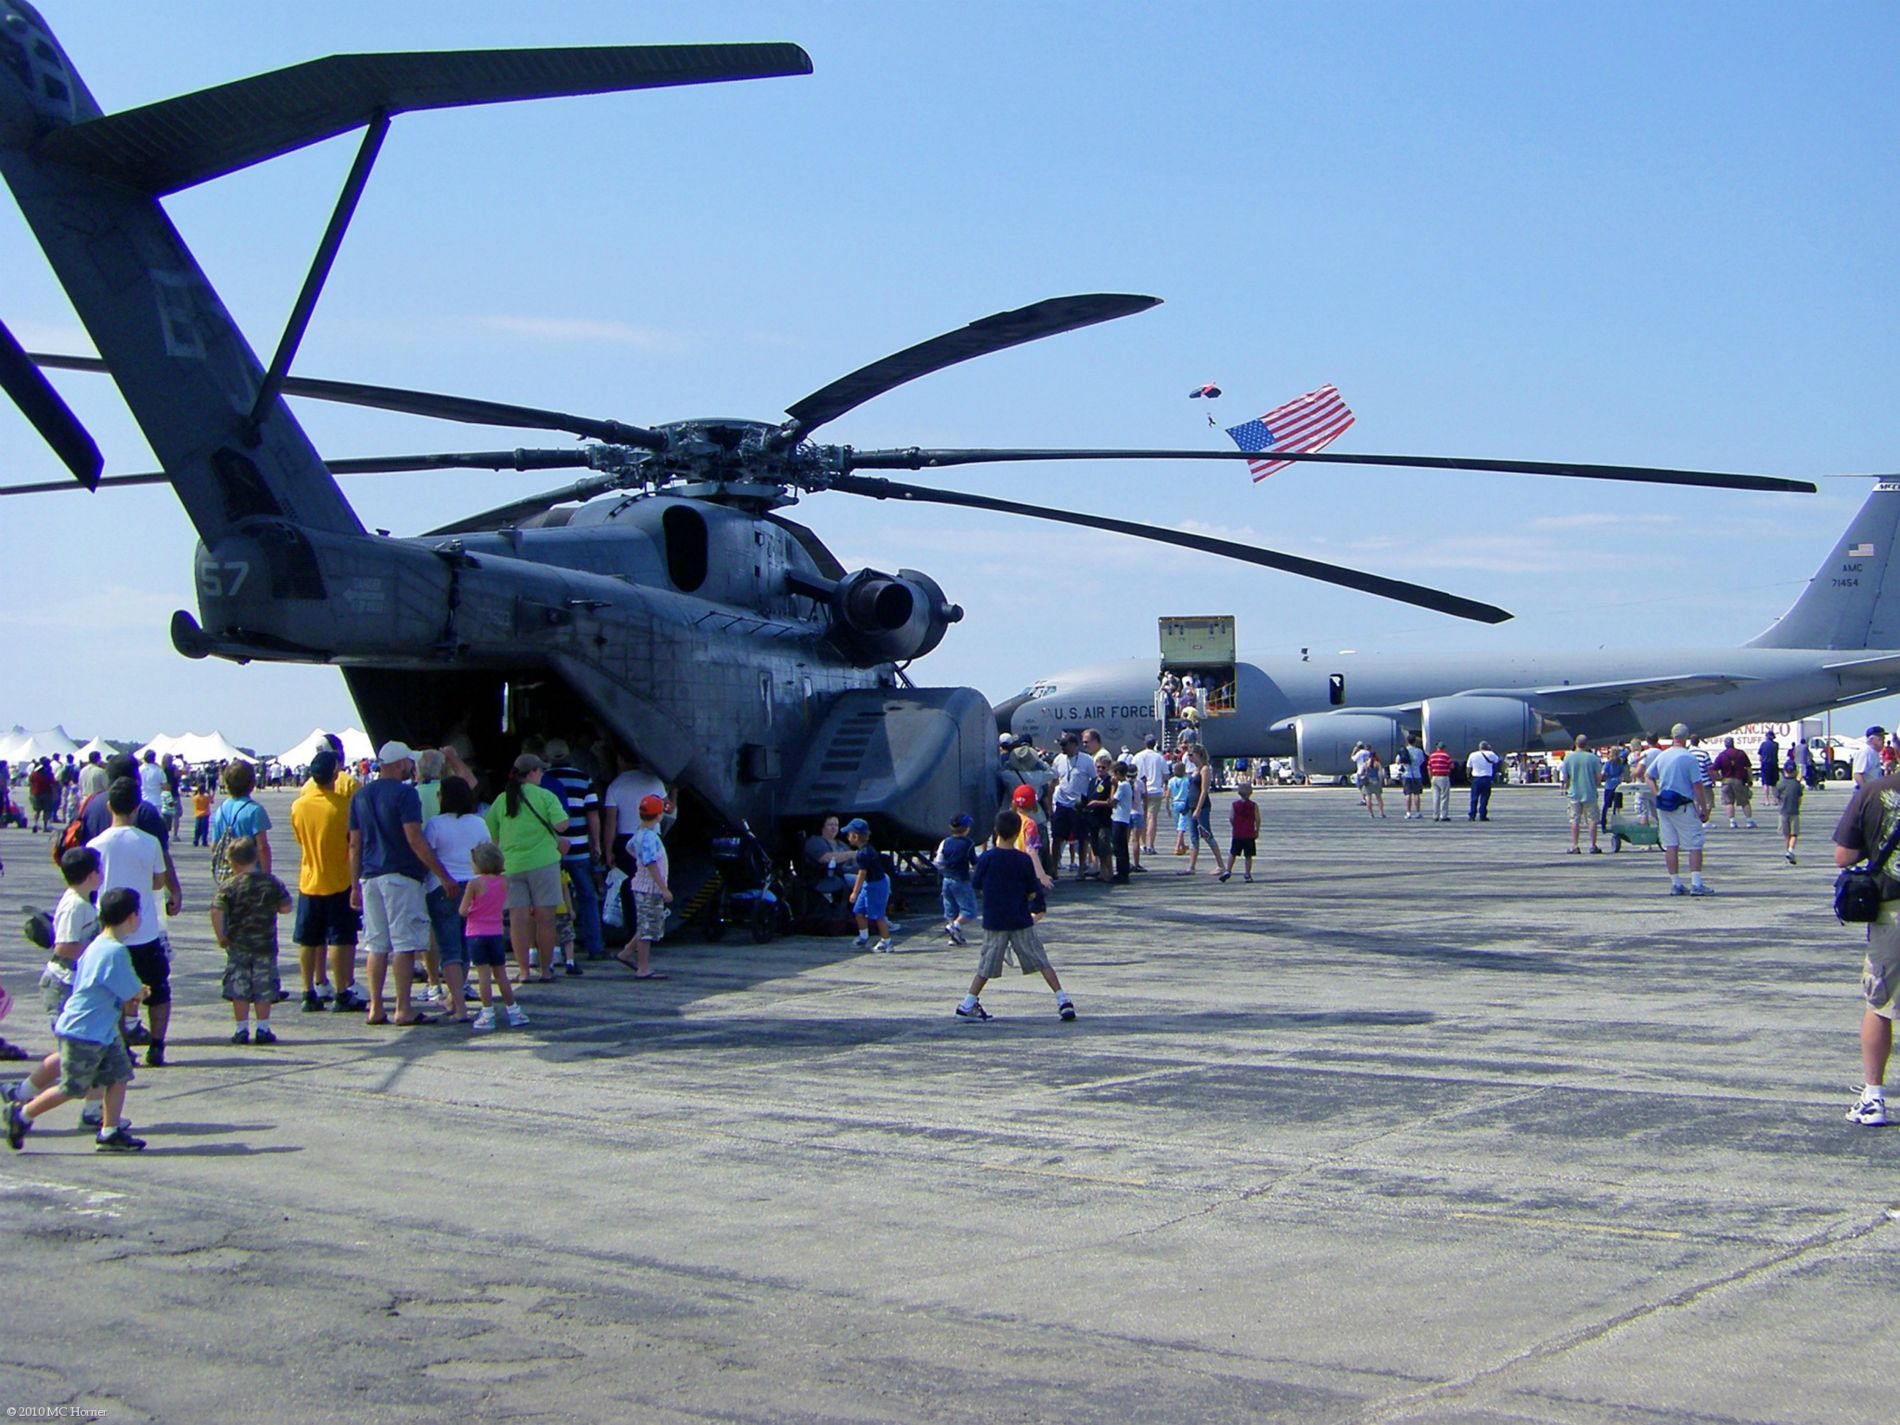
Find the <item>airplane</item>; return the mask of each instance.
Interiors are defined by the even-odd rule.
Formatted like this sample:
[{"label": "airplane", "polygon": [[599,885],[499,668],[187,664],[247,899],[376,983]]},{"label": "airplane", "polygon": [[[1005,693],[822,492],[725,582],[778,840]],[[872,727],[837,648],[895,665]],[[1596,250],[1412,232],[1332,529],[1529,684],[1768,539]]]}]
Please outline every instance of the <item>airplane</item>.
[{"label": "airplane", "polygon": [[[1689,726],[1694,735],[1709,735],[1750,722],[1784,721],[1889,695],[1900,689],[1900,563],[1893,559],[1900,526],[1900,478],[1882,477],[1796,601],[1767,631],[1738,648],[1384,655],[1368,653],[1337,659],[1286,656],[1236,661],[1232,714],[1202,718],[1199,736],[1212,757],[1291,757],[1305,776],[1340,776],[1352,770],[1351,752],[1360,741],[1389,763],[1409,732],[1419,732],[1428,750],[1441,742],[1461,762],[1484,740],[1502,754],[1567,748],[1580,733],[1599,743]],[[1157,710],[1158,660],[1131,658],[1054,674],[996,706],[999,730],[1052,749],[1060,732],[1093,725],[1109,746],[1140,747],[1146,734],[1163,732]]]}]

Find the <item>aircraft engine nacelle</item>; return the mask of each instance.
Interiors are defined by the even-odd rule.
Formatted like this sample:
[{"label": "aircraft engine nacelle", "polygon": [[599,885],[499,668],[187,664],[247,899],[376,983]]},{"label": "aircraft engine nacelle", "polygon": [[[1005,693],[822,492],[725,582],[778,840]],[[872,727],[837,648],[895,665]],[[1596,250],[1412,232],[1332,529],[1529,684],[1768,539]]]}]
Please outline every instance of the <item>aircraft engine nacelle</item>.
[{"label": "aircraft engine nacelle", "polygon": [[864,568],[848,575],[831,590],[830,603],[834,618],[833,639],[843,651],[864,664],[909,661],[937,648],[950,624],[962,620],[962,608],[948,601],[936,580],[916,570],[900,569],[895,576]]},{"label": "aircraft engine nacelle", "polygon": [[1563,729],[1559,720],[1545,715],[1521,699],[1506,696],[1464,695],[1426,700],[1423,706],[1424,741],[1428,751],[1442,741],[1453,758],[1463,760],[1484,740],[1500,755],[1558,745]]},{"label": "aircraft engine nacelle", "polygon": [[1341,776],[1353,772],[1352,751],[1362,741],[1379,756],[1382,766],[1391,762],[1404,742],[1406,729],[1395,714],[1374,709],[1344,709],[1332,712],[1294,718],[1297,769],[1305,776]]}]

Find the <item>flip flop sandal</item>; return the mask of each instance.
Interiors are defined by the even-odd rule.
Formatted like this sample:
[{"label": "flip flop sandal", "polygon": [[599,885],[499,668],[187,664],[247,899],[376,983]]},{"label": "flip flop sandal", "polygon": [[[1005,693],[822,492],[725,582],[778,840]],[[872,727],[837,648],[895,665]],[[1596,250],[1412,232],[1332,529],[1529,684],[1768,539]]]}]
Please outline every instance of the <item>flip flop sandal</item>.
[{"label": "flip flop sandal", "polygon": [[424,1014],[419,1014],[414,1018],[407,1021],[393,1020],[387,1022],[396,1027],[416,1027],[436,1023],[435,1017]]},{"label": "flip flop sandal", "polygon": [[668,977],[665,973],[657,971],[650,971],[642,975],[635,971],[634,978],[638,980],[663,980]]}]

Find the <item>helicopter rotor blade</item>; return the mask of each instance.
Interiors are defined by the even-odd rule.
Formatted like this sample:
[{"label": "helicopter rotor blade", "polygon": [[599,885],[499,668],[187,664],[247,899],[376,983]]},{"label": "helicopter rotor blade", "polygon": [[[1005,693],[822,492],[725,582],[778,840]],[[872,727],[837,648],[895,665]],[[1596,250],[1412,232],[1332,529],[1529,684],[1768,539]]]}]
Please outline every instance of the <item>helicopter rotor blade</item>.
[{"label": "helicopter rotor blade", "polygon": [[1694,471],[1657,467],[1424,456],[1320,452],[1309,453],[1147,449],[909,449],[848,452],[845,469],[896,469],[915,470],[979,464],[1082,460],[1261,460],[1497,472],[1774,492],[1817,494],[1817,487],[1808,481],[1738,473]]},{"label": "helicopter rotor blade", "polygon": [[[652,450],[665,450],[668,440],[661,432],[616,421],[521,405],[389,386],[292,376],[282,383],[285,394],[481,425],[565,431],[587,438]],[[25,353],[30,362],[42,368],[110,374],[107,365],[99,358],[47,353]]]},{"label": "helicopter rotor blade", "polygon": [[570,486],[528,497],[461,518],[446,525],[425,531],[426,535],[433,536],[495,531],[567,502],[584,502],[623,485],[626,477],[616,473],[599,475],[576,482]]},{"label": "helicopter rotor blade", "polygon": [[6,327],[0,323],[0,385],[42,437],[86,489],[96,486],[105,460],[89,433]]},{"label": "helicopter rotor blade", "polygon": [[1051,509],[964,492],[932,489],[882,479],[843,475],[826,488],[878,499],[891,499],[964,507],[1054,521],[1133,536],[1276,569],[1462,618],[1497,624],[1513,616],[1502,608],[1408,582],[1200,534],[1058,509]]},{"label": "helicopter rotor blade", "polygon": [[1140,312],[1160,304],[1156,297],[1122,294],[1087,294],[1048,299],[1022,308],[994,314],[863,366],[811,393],[786,409],[792,419],[779,433],[783,444],[795,444],[821,425],[895,387],[944,368],[1028,342]]},{"label": "helicopter rotor blade", "polygon": [[[324,462],[333,475],[345,476],[455,469],[506,470],[525,471],[589,466],[590,460],[587,450],[517,450],[507,451],[440,453],[377,457],[341,458]],[[166,485],[171,478],[161,471],[102,476],[95,487]],[[62,480],[0,487],[0,497],[88,489]]]}]

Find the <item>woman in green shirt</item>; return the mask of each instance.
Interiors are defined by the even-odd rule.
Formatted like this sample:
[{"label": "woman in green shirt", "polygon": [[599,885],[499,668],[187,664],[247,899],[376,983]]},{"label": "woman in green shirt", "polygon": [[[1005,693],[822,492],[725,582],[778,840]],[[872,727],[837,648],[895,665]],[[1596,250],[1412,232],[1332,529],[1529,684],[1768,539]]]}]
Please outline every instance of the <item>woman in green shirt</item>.
[{"label": "woman in green shirt", "polygon": [[483,819],[503,855],[511,946],[517,969],[517,984],[532,979],[528,957],[530,933],[537,951],[541,982],[552,982],[557,912],[562,903],[560,860],[567,850],[567,840],[558,833],[568,817],[560,798],[540,785],[545,765],[539,757],[525,753],[516,759],[503,796],[489,807]]}]

